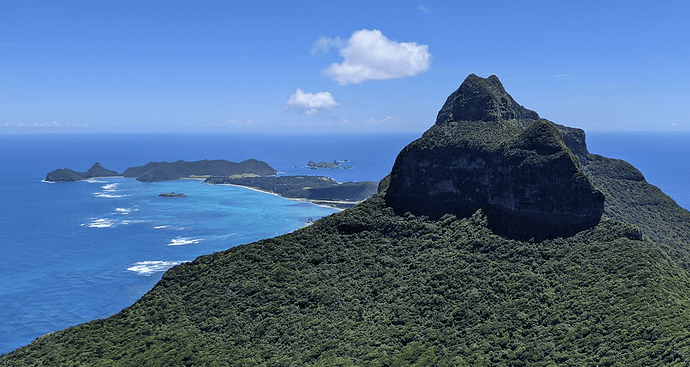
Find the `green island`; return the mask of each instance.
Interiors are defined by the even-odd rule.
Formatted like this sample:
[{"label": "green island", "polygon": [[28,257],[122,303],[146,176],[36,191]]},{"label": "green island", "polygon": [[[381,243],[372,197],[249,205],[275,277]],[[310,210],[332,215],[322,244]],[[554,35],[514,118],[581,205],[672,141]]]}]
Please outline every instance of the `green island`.
[{"label": "green island", "polygon": [[101,164],[97,162],[90,169],[85,172],[77,172],[69,168],[59,169],[49,172],[46,176],[45,181],[52,182],[69,182],[85,180],[97,177],[115,177],[120,175],[115,171],[105,169]]},{"label": "green island", "polygon": [[115,171],[104,169],[100,163],[96,163],[86,172],[77,172],[68,168],[51,171],[46,176],[45,181],[58,182],[68,182],[84,180],[96,177],[113,177],[117,176],[132,177],[143,182],[153,182],[184,179],[204,179],[210,176],[224,176],[243,175],[266,176],[276,175],[277,171],[271,167],[265,162],[254,159],[249,159],[238,163],[225,160],[204,160],[189,162],[182,160],[171,162],[150,162],[142,166],[128,167],[121,175]]},{"label": "green island", "polygon": [[106,319],[97,320],[46,335],[0,358],[1,366],[572,366],[687,366],[690,354],[690,213],[645,180],[643,174],[626,162],[588,153],[584,131],[555,124],[516,103],[495,76],[484,79],[471,74],[445,103],[429,131],[401,151],[389,176],[380,181],[377,193],[357,206],[334,214],[294,232],[204,256],[169,269],[156,286],[133,305]]}]

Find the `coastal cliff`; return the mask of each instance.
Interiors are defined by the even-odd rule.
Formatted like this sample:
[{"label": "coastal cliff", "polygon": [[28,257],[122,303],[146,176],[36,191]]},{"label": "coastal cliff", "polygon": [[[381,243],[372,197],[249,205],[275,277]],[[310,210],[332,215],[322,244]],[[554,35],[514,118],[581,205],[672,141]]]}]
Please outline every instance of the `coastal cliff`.
[{"label": "coastal cliff", "polygon": [[120,176],[117,172],[105,169],[101,164],[97,162],[86,172],[77,172],[68,168],[55,170],[48,173],[44,181],[59,182],[68,182],[84,180],[96,177],[109,177]]},{"label": "coastal cliff", "polygon": [[556,125],[519,105],[506,93],[495,75],[485,79],[471,75],[443,106],[432,128],[400,153],[389,176],[379,183],[379,192],[357,206],[322,219],[293,233],[236,247],[170,268],[155,287],[130,307],[113,316],[46,335],[26,346],[0,357],[2,366],[65,365],[160,365],[453,366],[684,366],[690,362],[690,213],[645,180],[643,174],[626,162],[589,154],[582,130]]}]

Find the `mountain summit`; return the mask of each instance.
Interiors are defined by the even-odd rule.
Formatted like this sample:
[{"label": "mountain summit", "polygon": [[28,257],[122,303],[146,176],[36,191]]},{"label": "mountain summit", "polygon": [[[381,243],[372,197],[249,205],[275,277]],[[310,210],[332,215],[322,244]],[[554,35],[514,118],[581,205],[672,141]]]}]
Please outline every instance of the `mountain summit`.
[{"label": "mountain summit", "polygon": [[436,125],[440,125],[447,121],[476,121],[519,120],[536,120],[540,117],[536,112],[527,109],[517,103],[505,90],[497,76],[493,75],[487,78],[482,78],[472,74],[465,79],[458,89],[449,96],[437,116]]},{"label": "mountain summit", "polygon": [[[584,133],[539,118],[538,114],[519,105],[504,89],[498,78],[493,75],[484,79],[471,74],[454,93],[450,95],[438,115],[435,125],[418,140],[409,145],[399,154],[393,167],[386,195],[387,202],[399,211],[438,217],[450,212],[466,218],[479,209],[484,211],[495,230],[515,238],[554,237],[568,235],[597,224],[604,210],[604,196],[583,172],[578,158],[563,138]],[[585,152],[584,139],[573,139],[571,145],[577,153]]]}]

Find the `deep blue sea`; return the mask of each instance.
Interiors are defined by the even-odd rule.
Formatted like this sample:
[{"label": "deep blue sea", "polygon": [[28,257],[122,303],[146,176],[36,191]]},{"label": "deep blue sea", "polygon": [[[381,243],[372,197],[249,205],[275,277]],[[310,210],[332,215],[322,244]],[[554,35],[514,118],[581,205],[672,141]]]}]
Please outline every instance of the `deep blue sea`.
[{"label": "deep blue sea", "polygon": [[[389,173],[398,151],[421,134],[328,135],[243,135],[165,134],[79,135],[48,134],[44,135],[0,135],[0,355],[28,343],[40,335],[99,318],[107,317],[134,303],[158,281],[165,270],[179,263],[238,245],[290,232],[305,225],[309,219],[330,215],[337,210],[238,187],[208,185],[196,180],[144,183],[125,178],[96,179],[73,183],[47,183],[42,181],[50,170],[66,167],[85,172],[95,162],[116,171],[154,161],[224,159],[236,162],[251,158],[264,160],[283,174],[308,174],[329,176],[339,181],[379,180]],[[588,133],[589,152],[627,160],[639,168],[650,182],[660,187],[681,205],[690,209],[690,133],[616,133]],[[321,161],[345,160],[353,169],[311,170],[306,167],[308,160]],[[187,198],[157,198],[160,192],[183,192]]]}]

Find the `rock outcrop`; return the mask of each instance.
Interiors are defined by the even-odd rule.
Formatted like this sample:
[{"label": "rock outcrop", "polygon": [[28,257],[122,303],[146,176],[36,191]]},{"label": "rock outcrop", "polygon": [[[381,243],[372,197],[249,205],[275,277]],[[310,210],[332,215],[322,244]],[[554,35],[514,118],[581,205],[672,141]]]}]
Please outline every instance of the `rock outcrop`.
[{"label": "rock outcrop", "polygon": [[434,126],[419,139],[409,145],[399,154],[393,167],[386,195],[387,202],[399,212],[408,212],[436,217],[449,213],[467,217],[479,209],[483,211],[496,231],[517,238],[552,237],[570,234],[597,224],[604,210],[604,195],[592,183],[582,170],[578,156],[585,160],[588,153],[584,141],[584,131],[557,125],[539,117],[537,113],[521,106],[506,92],[496,76],[484,79],[471,74],[448,99],[440,111]]},{"label": "rock outcrop", "polygon": [[45,181],[60,182],[68,182],[84,180],[96,177],[110,177],[119,176],[119,173],[114,171],[105,169],[101,164],[97,162],[86,172],[77,172],[68,168],[55,170],[47,174]]},{"label": "rock outcrop", "polygon": [[312,160],[307,163],[307,166],[311,168],[312,169],[324,168],[331,169],[335,169],[340,167],[339,163],[337,161],[329,162],[316,162]]},{"label": "rock outcrop", "polygon": [[185,197],[187,196],[183,193],[177,193],[173,192],[167,193],[168,192],[164,193],[158,194],[158,197],[171,198],[176,198]]}]

